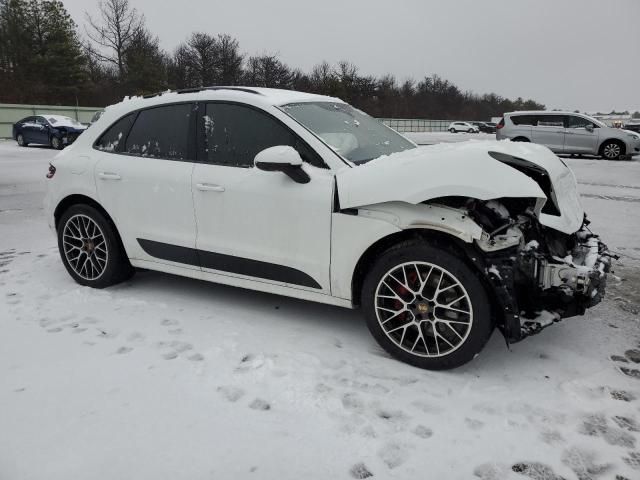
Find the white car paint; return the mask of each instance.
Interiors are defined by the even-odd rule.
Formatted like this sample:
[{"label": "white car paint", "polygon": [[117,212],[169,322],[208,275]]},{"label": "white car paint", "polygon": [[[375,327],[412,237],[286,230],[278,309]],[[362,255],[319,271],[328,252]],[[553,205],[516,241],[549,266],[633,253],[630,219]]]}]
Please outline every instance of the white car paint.
[{"label": "white car paint", "polygon": [[[483,230],[460,210],[421,203],[438,197],[457,195],[485,199],[508,197],[527,197],[537,199],[538,213],[546,198],[539,186],[527,176],[487,155],[489,149],[522,157],[547,169],[553,181],[563,179],[564,196],[576,198],[574,178],[568,176],[566,167],[546,149],[529,145],[478,142],[416,149],[382,158],[357,167],[342,158],[327,143],[276,107],[285,103],[319,101],[344,103],[338,99],[295,92],[254,89],[257,93],[229,89],[188,93],[167,93],[147,99],[133,98],[107,108],[98,121],[53,161],[58,173],[48,184],[46,207],[51,226],[56,207],[67,195],[80,193],[100,203],[113,218],[133,265],[247,288],[344,306],[352,306],[354,267],[367,248],[389,235],[408,229],[432,229],[448,233],[467,242],[473,242],[481,236]],[[319,154],[329,168],[325,170],[304,164],[304,169],[311,178],[310,184],[297,184],[282,173],[187,162],[176,162],[98,151],[92,147],[95,140],[115,121],[133,110],[178,102],[203,102],[212,100],[239,102],[265,111],[282,121]],[[138,237],[297,268],[320,284],[319,289],[157,260],[145,253],[136,242]],[[554,228],[567,232],[582,223],[582,211],[559,195],[562,213]],[[340,209],[358,209],[358,216],[334,211],[334,189],[338,186]]]},{"label": "white car paint", "polygon": [[479,128],[471,123],[465,122],[451,122],[446,130],[453,132],[460,132],[479,133]]}]

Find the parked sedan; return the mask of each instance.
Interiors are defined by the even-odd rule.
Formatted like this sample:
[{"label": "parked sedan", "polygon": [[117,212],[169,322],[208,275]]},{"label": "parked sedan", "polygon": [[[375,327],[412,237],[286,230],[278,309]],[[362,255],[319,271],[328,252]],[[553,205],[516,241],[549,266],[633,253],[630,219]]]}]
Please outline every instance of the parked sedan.
[{"label": "parked sedan", "polygon": [[633,122],[626,123],[624,127],[625,131],[626,130],[632,131],[636,133],[640,133],[640,121],[631,121]]},{"label": "parked sedan", "polygon": [[485,122],[471,122],[472,124],[478,128],[480,132],[485,133],[495,134],[496,132],[496,124],[489,123]]},{"label": "parked sedan", "polygon": [[61,149],[75,141],[75,140],[87,127],[76,120],[69,117],[57,115],[44,115],[40,116],[33,116],[27,117],[17,122],[13,126],[13,138],[17,141],[18,145],[26,147],[30,144],[36,144],[49,145],[55,149]]},{"label": "parked sedan", "polygon": [[73,147],[56,156],[49,167],[45,207],[47,220],[57,236],[62,263],[75,282],[93,288],[105,288],[130,278],[138,267],[349,308],[361,308],[373,337],[393,356],[415,366],[432,369],[454,368],[474,359],[497,327],[509,342],[517,342],[564,318],[582,314],[602,300],[610,259],[607,248],[588,227],[572,171],[548,149],[540,145],[490,141],[419,147],[377,120],[335,98],[283,90],[234,87],[213,87],[126,100],[109,108]]},{"label": "parked sedan", "polygon": [[447,130],[452,133],[462,132],[473,133],[479,133],[478,127],[468,122],[451,122]]}]

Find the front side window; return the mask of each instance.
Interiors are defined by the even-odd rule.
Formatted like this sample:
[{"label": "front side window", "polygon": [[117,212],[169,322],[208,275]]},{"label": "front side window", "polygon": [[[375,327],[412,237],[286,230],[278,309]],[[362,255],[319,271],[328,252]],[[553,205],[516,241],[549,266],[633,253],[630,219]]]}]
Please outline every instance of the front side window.
[{"label": "front side window", "polygon": [[127,138],[123,153],[140,156],[173,160],[184,160],[189,158],[189,133],[192,104],[176,104],[150,108],[140,111]]},{"label": "front side window", "polygon": [[597,125],[590,121],[584,118],[577,116],[567,116],[567,128],[586,128],[588,127],[597,128]]},{"label": "front side window", "polygon": [[323,161],[287,127],[272,117],[253,108],[237,104],[217,103],[208,103],[201,121],[201,128],[203,132],[204,154],[207,163],[226,166],[249,168],[254,166],[254,157],[263,150],[270,147],[284,145],[291,146],[299,152],[303,160],[315,166],[326,168]]},{"label": "front side window", "polygon": [[327,102],[290,103],[279,108],[321,139],[341,156],[357,164],[362,164],[379,157],[415,148],[415,145],[377,120],[347,104]]},{"label": "front side window", "polygon": [[137,112],[129,114],[115,122],[112,126],[108,128],[96,142],[93,146],[99,150],[109,152],[120,152],[124,151],[125,141],[132,124],[136,117]]}]

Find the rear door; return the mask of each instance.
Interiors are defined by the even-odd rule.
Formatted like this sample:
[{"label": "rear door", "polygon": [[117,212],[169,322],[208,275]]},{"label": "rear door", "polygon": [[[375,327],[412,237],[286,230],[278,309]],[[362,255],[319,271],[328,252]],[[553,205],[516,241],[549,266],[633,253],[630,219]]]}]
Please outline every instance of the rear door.
[{"label": "rear door", "polygon": [[564,153],[565,133],[564,116],[559,114],[542,114],[540,115],[534,115],[534,125],[532,128],[532,141],[546,146],[556,153]]},{"label": "rear door", "polygon": [[598,126],[589,120],[577,115],[568,115],[566,118],[566,131],[564,153],[573,153],[596,154],[598,146]]},{"label": "rear door", "polygon": [[[329,294],[330,244],[331,218],[333,204],[334,178],[318,155],[292,131],[277,119],[261,109],[242,104],[217,102],[200,105],[201,114],[198,131],[201,157],[194,170],[193,181],[194,204],[197,220],[197,247],[203,270],[212,273]],[[305,163],[303,167],[312,179],[306,184],[297,183],[282,172],[265,172],[254,167],[254,158],[261,150],[278,145],[290,145],[300,153]]]},{"label": "rear door", "polygon": [[38,135],[39,125],[36,121],[36,117],[28,117],[21,121],[20,130],[26,143],[40,143],[36,140],[40,137]]},{"label": "rear door", "polygon": [[100,202],[114,220],[130,257],[134,259],[165,263],[199,270],[195,247],[195,221],[191,188],[191,179],[195,156],[195,133],[193,103],[180,103],[153,107],[129,114],[118,121],[102,135],[96,143],[98,161],[95,168],[96,185]]}]

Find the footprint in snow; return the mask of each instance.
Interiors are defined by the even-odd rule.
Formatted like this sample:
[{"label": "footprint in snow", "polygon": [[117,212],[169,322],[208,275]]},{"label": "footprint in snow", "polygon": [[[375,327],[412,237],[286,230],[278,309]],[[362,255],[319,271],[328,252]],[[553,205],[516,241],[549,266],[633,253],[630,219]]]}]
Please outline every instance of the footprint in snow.
[{"label": "footprint in snow", "polygon": [[614,400],[618,400],[628,402],[634,401],[637,398],[633,393],[622,390],[611,390],[610,395]]},{"label": "footprint in snow", "polygon": [[198,353],[195,353],[191,355],[187,358],[191,361],[202,361],[204,360],[204,356],[202,354]]},{"label": "footprint in snow", "polygon": [[249,404],[249,408],[254,409],[252,410],[266,411],[271,409],[271,408],[270,404],[266,401],[262,399],[258,398],[256,398]]},{"label": "footprint in snow", "polygon": [[620,427],[631,432],[640,432],[640,425],[632,418],[627,417],[623,416],[615,416],[611,419]]},{"label": "footprint in snow", "polygon": [[640,363],[640,350],[632,349],[625,351],[625,357],[629,360],[634,363]]},{"label": "footprint in snow", "polygon": [[221,394],[228,401],[233,403],[237,401],[244,396],[245,392],[242,388],[237,387],[233,386],[221,386],[217,388],[217,392]]},{"label": "footprint in snow", "polygon": [[342,404],[345,409],[353,411],[362,412],[364,408],[364,404],[363,400],[359,397],[357,393],[352,392],[348,393],[345,393],[342,398]]},{"label": "footprint in snow", "polygon": [[389,469],[394,469],[402,465],[406,460],[408,456],[407,450],[400,445],[396,443],[389,443],[384,446],[378,451],[378,455],[382,461],[386,464]]},{"label": "footprint in snow", "polygon": [[349,471],[350,475],[355,479],[359,479],[360,480],[368,478],[373,477],[373,473],[366,467],[364,463],[358,463],[353,465]]},{"label": "footprint in snow", "polygon": [[162,355],[162,359],[163,358],[166,360],[170,360],[175,359],[178,357],[178,353],[174,351],[170,351]]},{"label": "footprint in snow", "polygon": [[632,468],[636,470],[640,470],[640,452],[630,452],[627,457],[623,457],[623,461]]},{"label": "footprint in snow", "polygon": [[547,465],[537,462],[523,462],[512,465],[512,471],[529,477],[534,480],[568,480],[563,477],[555,474],[552,468]]},{"label": "footprint in snow", "polygon": [[626,375],[633,378],[640,379],[640,370],[633,368],[622,367],[618,367],[621,372]]},{"label": "footprint in snow", "polygon": [[178,325],[179,322],[177,320],[171,319],[164,319],[161,321],[161,325],[164,326],[171,326]]},{"label": "footprint in snow", "polygon": [[473,472],[474,476],[479,478],[481,480],[502,480],[508,477],[509,473],[508,474],[509,469],[506,466],[495,463],[486,463],[476,467]]},{"label": "footprint in snow", "polygon": [[133,349],[132,347],[122,346],[115,352],[118,354],[126,354],[132,351]]},{"label": "footprint in snow", "polygon": [[564,451],[562,457],[562,463],[569,467],[576,475],[579,480],[595,480],[611,470],[612,466],[611,464],[599,464],[595,462],[596,454],[576,447],[573,447]]},{"label": "footprint in snow", "polygon": [[601,437],[608,443],[612,445],[628,448],[634,448],[636,441],[635,437],[626,431],[618,428],[609,426],[606,417],[601,414],[593,414],[585,417],[579,431],[582,435]]},{"label": "footprint in snow", "polygon": [[58,333],[62,331],[63,329],[60,327],[55,327],[45,330],[49,333]]},{"label": "footprint in snow", "polygon": [[476,419],[468,418],[467,416],[464,421],[466,426],[470,429],[475,431],[479,430],[484,426],[484,422],[481,421]]},{"label": "footprint in snow", "polygon": [[626,357],[619,355],[611,355],[609,359],[615,362],[625,363],[629,363],[628,359]]},{"label": "footprint in snow", "polygon": [[423,425],[417,425],[412,431],[412,433],[421,438],[425,439],[429,438],[433,436],[433,431],[429,428]]}]

